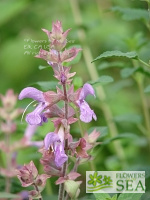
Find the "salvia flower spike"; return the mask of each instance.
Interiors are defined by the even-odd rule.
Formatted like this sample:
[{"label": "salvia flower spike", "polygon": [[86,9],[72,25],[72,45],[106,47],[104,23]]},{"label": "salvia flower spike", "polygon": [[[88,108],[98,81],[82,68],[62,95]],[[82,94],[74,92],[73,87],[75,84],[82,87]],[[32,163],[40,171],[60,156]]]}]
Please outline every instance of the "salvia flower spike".
[{"label": "salvia flower spike", "polygon": [[[92,133],[93,140],[87,135],[83,138],[78,138],[78,140],[74,141],[70,130],[70,125],[74,123],[78,120],[88,123],[93,119],[97,119],[96,115],[85,100],[88,95],[91,95],[95,97],[95,92],[92,86],[88,83],[84,84],[83,87],[75,91],[72,82],[73,77],[75,76],[76,72],[71,72],[70,74],[71,67],[65,67],[63,62],[69,62],[76,58],[77,54],[83,49],[74,47],[69,49],[65,49],[67,42],[67,37],[70,29],[63,31],[62,24],[59,20],[52,24],[52,30],[41,29],[47,34],[50,43],[50,47],[49,51],[42,49],[39,52],[35,57],[43,59],[51,66],[54,72],[54,76],[58,81],[58,87],[56,88],[56,92],[50,91],[43,92],[33,87],[28,87],[22,90],[19,96],[19,99],[30,98],[37,102],[36,108],[30,113],[26,115],[26,120],[29,125],[28,129],[26,130],[25,137],[28,144],[38,143],[36,142],[32,142],[31,138],[38,126],[40,126],[49,119],[54,123],[55,130],[46,134],[42,145],[41,141],[38,142],[40,147],[39,152],[43,155],[39,162],[43,165],[45,174],[39,176],[37,170],[32,160],[28,165],[26,165],[18,171],[18,177],[24,187],[31,185],[35,186],[35,190],[30,191],[29,194],[33,199],[37,198],[41,199],[41,188],[44,188],[46,183],[46,179],[52,176],[57,176],[59,177],[55,184],[60,184],[60,190],[58,199],[64,199],[64,188],[69,196],[77,198],[80,192],[79,186],[83,181],[75,181],[80,175],[77,171],[78,166],[82,160],[88,161],[92,158],[88,151],[89,150],[96,145],[96,140],[100,134],[96,132]],[[75,165],[70,172],[67,171],[68,165],[67,163],[69,155],[75,157]],[[77,119],[75,115],[78,108],[80,111],[80,119]],[[65,105],[60,107],[58,103],[59,101],[63,101]],[[76,191],[69,185],[71,184],[76,185]],[[65,187],[61,187],[63,183]]]}]

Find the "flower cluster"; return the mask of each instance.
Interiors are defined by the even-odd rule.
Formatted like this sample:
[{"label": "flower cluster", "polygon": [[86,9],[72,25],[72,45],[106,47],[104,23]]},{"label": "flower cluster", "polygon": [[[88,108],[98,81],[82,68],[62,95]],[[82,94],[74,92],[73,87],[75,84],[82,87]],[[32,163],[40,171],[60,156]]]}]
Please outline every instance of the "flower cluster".
[{"label": "flower cluster", "polygon": [[16,155],[18,154],[14,151],[14,147],[12,144],[10,147],[9,142],[9,138],[10,138],[12,134],[14,134],[17,128],[17,126],[15,120],[23,111],[23,110],[19,108],[14,108],[16,107],[17,99],[17,95],[15,94],[14,93],[12,89],[9,89],[6,93],[6,95],[4,95],[0,94],[0,98],[2,105],[2,107],[0,107],[0,120],[1,118],[0,125],[0,129],[1,131],[4,135],[5,140],[1,141],[0,142],[0,150],[10,157],[9,165],[12,167],[5,166],[7,167],[4,168],[0,167],[0,174],[6,177],[10,177],[9,178],[16,176],[15,170],[17,166],[16,159]]},{"label": "flower cluster", "polygon": [[[11,89],[7,91],[5,95],[0,94],[0,98],[2,106],[1,108],[0,106],[0,130],[3,134],[4,139],[0,141],[0,149],[3,153],[5,156],[5,160],[0,163],[0,175],[4,176],[6,178],[5,191],[10,193],[11,189],[11,179],[16,176],[17,172],[16,171],[20,166],[17,162],[17,151],[23,148],[26,148],[30,146],[35,146],[40,147],[44,144],[43,143],[42,141],[32,141],[32,137],[36,131],[37,127],[37,125],[28,125],[20,140],[12,142],[11,138],[15,136],[17,129],[17,125],[16,120],[18,117],[23,111],[24,110],[20,108],[16,108],[17,101],[18,97],[19,96],[13,93],[15,92]],[[23,191],[18,194],[21,200],[28,197],[28,193],[27,191]]]},{"label": "flower cluster", "polygon": [[[71,67],[65,67],[64,63],[72,61],[78,54],[82,50],[79,48],[64,49],[67,43],[67,36],[70,30],[63,32],[62,25],[60,21],[56,21],[52,26],[52,32],[45,29],[42,29],[47,35],[50,41],[50,47],[49,51],[41,49],[38,55],[34,57],[39,58],[46,60],[47,62],[52,68],[54,72],[54,76],[58,81],[58,85],[55,92],[53,91],[49,91],[43,92],[37,89],[32,87],[28,87],[22,90],[19,96],[19,99],[30,98],[37,103],[36,108],[30,113],[26,115],[26,122],[31,126],[40,126],[44,124],[50,118],[54,124],[55,130],[47,134],[44,139],[43,146],[39,151],[42,153],[42,157],[40,161],[44,168],[45,173],[50,176],[59,176],[59,178],[56,182],[56,184],[64,183],[66,190],[69,194],[71,198],[75,198],[79,193],[78,189],[81,182],[77,182],[73,181],[80,175],[73,170],[67,175],[65,169],[63,168],[67,167],[66,163],[68,159],[68,155],[76,157],[76,169],[82,159],[90,160],[91,156],[87,152],[95,145],[96,139],[100,136],[95,130],[93,133],[93,142],[90,141],[90,136],[86,136],[85,138],[81,138],[77,141],[74,142],[72,137],[70,133],[70,125],[74,123],[79,120],[76,116],[76,112],[80,112],[80,120],[88,124],[92,119],[97,120],[96,116],[94,112],[85,100],[88,95],[91,95],[95,97],[95,93],[93,87],[87,83],[83,85],[83,87],[75,91],[72,82],[72,77],[77,73],[70,73]],[[71,181],[72,184],[76,184],[76,192],[70,192],[68,188],[68,183]],[[65,102],[62,108],[59,103],[61,101]],[[19,175],[22,177],[22,174]]]},{"label": "flower cluster", "polygon": [[15,132],[16,130],[16,123],[14,123],[14,120],[21,114],[23,110],[19,108],[15,108],[17,101],[17,94],[16,96],[11,88],[10,90],[8,90],[5,96],[1,94],[0,95],[0,99],[2,103],[2,107],[0,107],[0,117],[2,120],[1,125],[0,123],[0,128],[2,132],[9,135]]}]

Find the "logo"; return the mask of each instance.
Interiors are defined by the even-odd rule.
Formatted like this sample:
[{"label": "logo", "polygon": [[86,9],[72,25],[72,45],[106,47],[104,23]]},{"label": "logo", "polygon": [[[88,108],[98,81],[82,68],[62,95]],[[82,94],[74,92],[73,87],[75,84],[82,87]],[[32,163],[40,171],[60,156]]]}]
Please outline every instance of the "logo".
[{"label": "logo", "polygon": [[145,193],[145,171],[87,171],[86,174],[86,192],[89,193]]}]

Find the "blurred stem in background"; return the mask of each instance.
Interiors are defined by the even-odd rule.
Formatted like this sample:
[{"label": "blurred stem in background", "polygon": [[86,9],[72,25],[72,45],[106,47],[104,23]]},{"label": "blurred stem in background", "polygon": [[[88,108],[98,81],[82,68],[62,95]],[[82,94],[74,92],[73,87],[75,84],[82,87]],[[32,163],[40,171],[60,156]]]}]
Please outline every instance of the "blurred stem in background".
[{"label": "blurred stem in background", "polygon": [[[136,81],[138,87],[141,100],[141,103],[144,117],[145,123],[145,127],[146,133],[144,130],[146,137],[147,135],[149,146],[150,144],[150,118],[149,114],[148,103],[146,97],[144,93],[144,84],[143,86],[144,80],[144,75],[140,73],[137,73],[134,77]],[[139,65],[139,63],[137,61],[133,60],[132,62],[134,67],[140,66]],[[141,60],[140,61],[141,63]]]},{"label": "blurred stem in background", "polygon": [[[11,155],[9,151],[8,152],[6,158],[6,168],[9,172],[11,168]],[[5,185],[6,183],[5,188],[5,190],[8,194],[10,192],[11,186],[10,177],[6,176],[6,180]],[[6,144],[9,149],[10,146],[10,135],[8,134],[6,134],[5,137]]]},{"label": "blurred stem in background", "polygon": [[[113,117],[111,110],[109,106],[106,102],[106,95],[103,87],[101,86],[100,86],[96,88],[97,97],[99,98],[100,102],[100,107],[104,113],[105,119],[109,128],[109,129],[111,135],[111,137],[115,137],[118,135],[118,131],[115,123],[112,121]],[[93,60],[91,51],[85,41],[86,41],[86,34],[84,30],[82,29],[78,29],[78,36],[83,49],[83,54],[87,68],[88,71],[91,78],[91,80],[97,80],[99,77],[95,64],[90,62]],[[70,0],[70,2],[74,18],[75,22],[77,26],[81,26],[83,24],[81,14],[80,8],[78,2],[78,0],[74,1],[75,0]],[[126,163],[124,151],[120,141],[116,141],[113,143],[115,151],[118,157],[122,164],[123,169],[124,168],[126,167]]]},{"label": "blurred stem in background", "polygon": [[147,130],[147,135],[149,138],[150,130],[150,120],[148,107],[147,100],[144,93],[143,83],[144,79],[143,75],[141,73],[141,78],[140,76],[138,80],[137,78],[137,82],[140,94],[142,104],[145,121],[145,125]]},{"label": "blurred stem in background", "polygon": [[147,0],[148,6],[149,17],[149,21],[147,26],[150,32],[150,0]]}]

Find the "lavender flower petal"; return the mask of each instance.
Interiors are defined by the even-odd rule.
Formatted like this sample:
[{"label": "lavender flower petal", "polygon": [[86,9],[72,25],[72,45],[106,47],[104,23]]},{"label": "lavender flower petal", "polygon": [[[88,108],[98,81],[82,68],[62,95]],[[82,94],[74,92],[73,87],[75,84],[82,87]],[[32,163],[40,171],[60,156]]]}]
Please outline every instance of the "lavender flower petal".
[{"label": "lavender flower petal", "polygon": [[60,141],[60,139],[58,135],[59,134],[53,133],[55,132],[51,132],[47,134],[44,139],[44,146],[47,151],[51,145],[55,142]]},{"label": "lavender flower petal", "polygon": [[41,115],[43,115],[40,113],[44,110],[45,106],[44,103],[39,103],[39,104],[35,109],[34,111],[28,114],[27,113],[26,119],[27,123],[29,123],[31,125],[40,125],[43,121],[42,122],[43,119]]},{"label": "lavender flower petal", "polygon": [[55,163],[57,167],[62,167],[63,164],[68,160],[68,156],[66,155],[64,151],[64,147],[62,143],[61,143],[57,145],[55,153]]},{"label": "lavender flower petal", "polygon": [[84,85],[79,96],[79,101],[83,101],[86,97],[87,95],[91,95],[95,96],[95,92],[93,88],[90,84],[87,83],[85,84]]},{"label": "lavender flower petal", "polygon": [[46,118],[44,113],[41,114],[42,122],[46,122],[44,123],[48,122],[47,116]]},{"label": "lavender flower petal", "polygon": [[88,122],[92,121],[92,119],[93,117],[95,121],[97,118],[93,110],[91,110],[91,109],[86,101],[85,101],[80,104],[78,104],[80,108],[80,113],[81,111],[80,116],[80,120],[86,123],[90,123]]},{"label": "lavender flower petal", "polygon": [[25,98],[31,98],[38,101],[39,102],[45,102],[43,94],[44,93],[39,90],[35,88],[31,87],[26,87],[28,88],[24,88],[19,95],[19,100],[21,100]]}]

